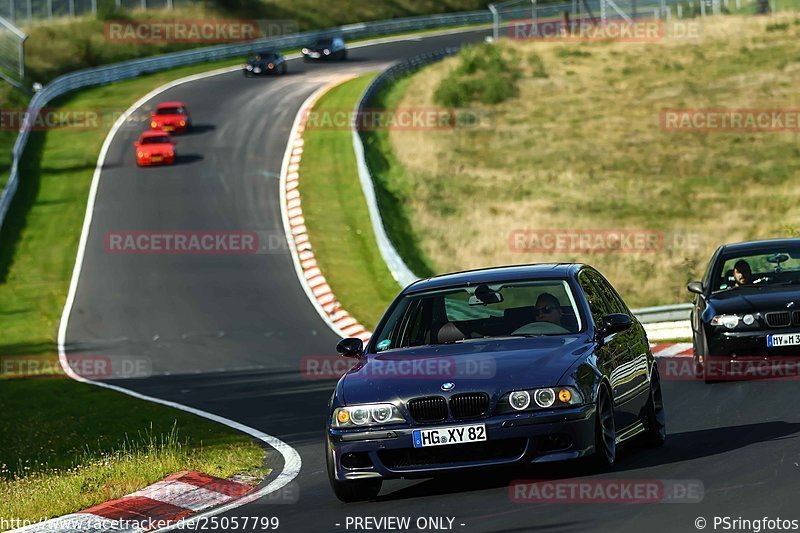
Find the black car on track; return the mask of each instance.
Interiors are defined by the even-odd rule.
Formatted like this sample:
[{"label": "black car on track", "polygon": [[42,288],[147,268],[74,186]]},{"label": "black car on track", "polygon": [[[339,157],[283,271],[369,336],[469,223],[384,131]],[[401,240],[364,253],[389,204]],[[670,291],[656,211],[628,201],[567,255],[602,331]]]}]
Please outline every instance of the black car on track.
[{"label": "black car on track", "polygon": [[341,37],[328,37],[316,39],[316,41],[301,50],[304,61],[325,60],[334,59],[339,60],[343,60],[347,59],[347,48],[344,41]]},{"label": "black car on track", "polygon": [[243,72],[246,77],[273,74],[286,74],[287,70],[287,65],[284,56],[278,52],[273,50],[260,52],[256,54],[243,65]]},{"label": "black car on track", "polygon": [[451,470],[512,464],[527,464],[584,458],[605,467],[614,463],[618,444],[639,435],[652,445],[661,445],[665,438],[665,420],[659,374],[643,328],[608,281],[592,267],[579,264],[539,264],[485,269],[444,275],[415,282],[402,291],[390,306],[365,347],[360,338],[343,339],[336,348],[341,355],[357,359],[354,365],[338,382],[329,404],[326,455],[329,480],[337,497],[344,502],[371,499],[379,493],[384,479],[426,477]]},{"label": "black car on track", "polygon": [[689,283],[688,290],[696,295],[691,316],[696,374],[709,382],[751,376],[772,372],[765,364],[797,363],[800,352],[800,239],[776,239],[723,245],[718,248],[711,258],[702,280]]}]

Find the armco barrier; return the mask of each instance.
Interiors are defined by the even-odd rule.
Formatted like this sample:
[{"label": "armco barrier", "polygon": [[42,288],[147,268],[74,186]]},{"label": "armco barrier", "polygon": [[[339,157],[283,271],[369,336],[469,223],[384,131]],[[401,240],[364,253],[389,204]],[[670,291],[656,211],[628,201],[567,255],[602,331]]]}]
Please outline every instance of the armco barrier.
[{"label": "armco barrier", "polygon": [[19,163],[25,148],[30,130],[29,122],[47,103],[60,96],[78,89],[134,78],[143,74],[189,65],[247,55],[265,48],[283,49],[298,48],[319,37],[336,35],[351,40],[406,32],[473,24],[491,23],[491,15],[487,10],[461,13],[404,18],[382,21],[359,23],[317,31],[306,32],[284,37],[206,47],[132,60],[101,67],[80,70],[58,77],[34,95],[27,109],[29,120],[25,122],[12,149],[12,161],[8,180],[0,196],[0,229],[19,185]]},{"label": "armco barrier", "polygon": [[[358,123],[355,119],[351,126],[354,150],[356,155],[359,178],[366,201],[372,226],[381,255],[394,278],[403,288],[418,279],[405,263],[393,245],[385,230],[379,209],[372,176],[366,160],[363,142],[358,127]],[[420,55],[398,62],[377,76],[364,91],[356,104],[354,117],[360,116],[377,92],[389,83],[398,78],[406,75],[426,65],[440,60],[456,53],[459,48],[449,48],[438,51]]]}]

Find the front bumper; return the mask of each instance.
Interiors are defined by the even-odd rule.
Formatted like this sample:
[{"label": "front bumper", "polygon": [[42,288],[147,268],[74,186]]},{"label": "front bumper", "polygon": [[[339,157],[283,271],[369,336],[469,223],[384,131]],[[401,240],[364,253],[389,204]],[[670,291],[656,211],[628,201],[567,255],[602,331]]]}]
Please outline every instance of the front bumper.
[{"label": "front bumper", "polygon": [[[376,430],[344,430],[328,428],[328,437],[334,460],[336,480],[373,478],[430,477],[435,474],[456,470],[521,463],[539,463],[579,458],[594,452],[595,405],[590,405],[519,414],[515,413],[480,419],[451,421],[439,424],[387,426]],[[485,442],[413,448],[412,430],[468,425],[481,423],[486,426],[487,438]]]},{"label": "front bumper", "polygon": [[175,161],[175,157],[173,156],[171,157],[164,157],[159,161],[155,161],[151,158],[137,158],[137,164],[140,166],[152,166],[169,165],[173,165]]},{"label": "front bumper", "polygon": [[772,328],[767,330],[714,332],[708,336],[708,352],[702,361],[705,378],[724,380],[800,377],[800,346],[768,347],[767,335],[800,333],[797,328],[786,328]]},{"label": "front bumper", "polygon": [[800,346],[772,347],[767,346],[767,335],[800,333],[800,329],[789,327],[785,328],[775,328],[764,330],[742,331],[712,331],[708,336],[708,358],[733,360],[747,358],[788,357],[795,356],[800,358]]}]

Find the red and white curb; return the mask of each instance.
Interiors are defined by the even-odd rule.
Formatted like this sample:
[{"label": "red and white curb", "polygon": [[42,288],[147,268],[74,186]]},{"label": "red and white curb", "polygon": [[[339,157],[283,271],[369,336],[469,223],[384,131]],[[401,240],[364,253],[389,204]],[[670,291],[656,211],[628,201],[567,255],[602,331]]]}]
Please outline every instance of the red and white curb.
[{"label": "red and white curb", "polygon": [[372,334],[344,309],[334,295],[330,286],[318,266],[305,224],[299,191],[300,167],[304,146],[303,135],[308,112],[319,99],[324,94],[333,87],[355,77],[351,75],[342,77],[318,90],[306,100],[299,111],[292,129],[281,173],[281,201],[287,240],[291,250],[298,276],[310,300],[322,317],[335,332],[343,337],[357,337],[366,342]]},{"label": "red and white curb", "polygon": [[104,532],[108,531],[143,532],[159,529],[178,523],[197,513],[229,502],[244,496],[253,490],[253,486],[230,480],[218,478],[197,472],[188,472],[184,471],[169,476],[163,480],[126,496],[94,506],[88,509],[35,524],[16,530],[28,533],[87,531]]},{"label": "red and white curb", "polygon": [[651,344],[651,347],[654,357],[693,357],[693,345],[690,343],[672,343],[668,344]]}]

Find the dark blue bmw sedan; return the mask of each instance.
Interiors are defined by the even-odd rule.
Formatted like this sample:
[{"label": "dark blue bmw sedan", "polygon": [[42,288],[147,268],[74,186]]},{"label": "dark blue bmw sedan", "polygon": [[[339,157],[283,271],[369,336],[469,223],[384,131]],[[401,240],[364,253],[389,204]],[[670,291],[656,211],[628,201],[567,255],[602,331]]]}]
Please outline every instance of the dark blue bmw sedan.
[{"label": "dark blue bmw sedan", "polygon": [[332,488],[339,499],[346,502],[372,499],[378,495],[384,479],[430,477],[446,471],[519,463],[539,463],[588,457],[603,467],[614,464],[618,444],[639,435],[654,447],[663,444],[666,434],[663,402],[657,366],[643,328],[608,281],[592,267],[580,264],[542,264],[495,268],[449,274],[415,282],[402,291],[384,315],[366,346],[357,338],[343,339],[336,348],[341,355],[358,359],[354,367],[339,380],[330,402],[326,447],[327,468]]}]

